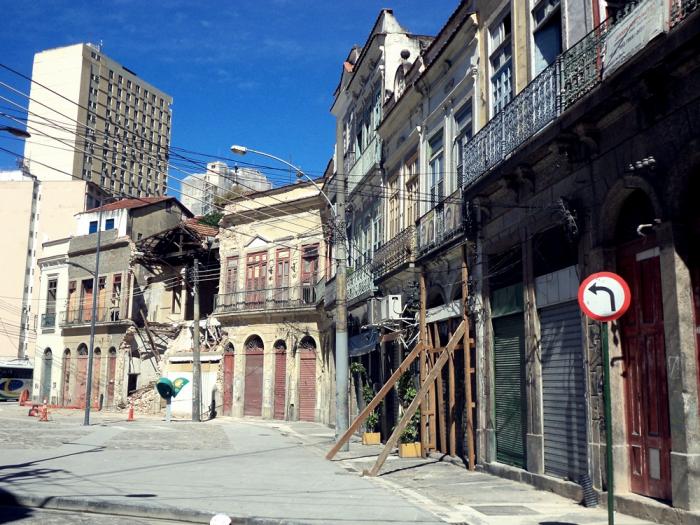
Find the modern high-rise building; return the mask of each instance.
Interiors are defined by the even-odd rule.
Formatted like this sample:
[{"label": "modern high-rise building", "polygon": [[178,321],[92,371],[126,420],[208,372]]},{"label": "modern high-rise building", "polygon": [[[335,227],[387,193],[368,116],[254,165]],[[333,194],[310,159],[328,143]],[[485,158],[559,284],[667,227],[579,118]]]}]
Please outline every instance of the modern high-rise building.
[{"label": "modern high-rise building", "polygon": [[34,58],[28,115],[27,130],[32,136],[25,141],[25,168],[40,181],[80,179],[93,182],[109,193],[121,193],[136,196],[155,196],[166,194],[168,157],[171,129],[171,97],[140,78],[133,72],[105,55],[97,45],[83,43],[39,52]]},{"label": "modern high-rise building", "polygon": [[[197,216],[206,215],[217,210],[217,199],[224,204],[236,195],[261,191],[265,191],[272,188],[272,183],[257,169],[236,166],[229,168],[227,164],[220,161],[207,163],[206,173],[189,175],[182,180],[182,189],[181,202]],[[231,193],[235,188],[235,194]]]}]

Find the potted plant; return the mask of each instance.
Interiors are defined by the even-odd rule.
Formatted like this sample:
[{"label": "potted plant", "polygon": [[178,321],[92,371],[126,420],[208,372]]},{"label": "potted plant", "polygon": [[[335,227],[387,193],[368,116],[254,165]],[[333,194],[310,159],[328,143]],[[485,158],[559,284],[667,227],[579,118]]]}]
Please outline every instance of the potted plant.
[{"label": "potted plant", "polygon": [[[366,407],[371,402],[375,395],[374,391],[368,380],[365,367],[360,362],[352,362],[350,368],[351,372],[358,376],[359,385],[361,385],[360,393]],[[362,443],[365,445],[377,445],[381,443],[381,433],[376,431],[379,418],[376,411],[372,411],[367,417],[364,424],[365,430],[362,436]]]},{"label": "potted plant", "polygon": [[[413,415],[407,425],[399,436],[399,456],[403,458],[411,457],[413,458],[421,456],[421,444],[419,440],[419,432],[420,412],[418,409]],[[402,412],[406,410],[417,394],[412,373],[408,370],[400,378],[397,385],[397,394],[402,408]]]}]

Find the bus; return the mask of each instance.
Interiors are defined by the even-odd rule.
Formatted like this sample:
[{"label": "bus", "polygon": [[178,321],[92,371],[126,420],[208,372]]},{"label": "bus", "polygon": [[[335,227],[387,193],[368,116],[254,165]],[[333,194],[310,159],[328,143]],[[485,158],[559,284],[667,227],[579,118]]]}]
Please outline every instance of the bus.
[{"label": "bus", "polygon": [[0,361],[0,401],[18,401],[23,391],[31,392],[33,372],[33,367],[28,360],[22,360],[17,359],[8,361]]}]

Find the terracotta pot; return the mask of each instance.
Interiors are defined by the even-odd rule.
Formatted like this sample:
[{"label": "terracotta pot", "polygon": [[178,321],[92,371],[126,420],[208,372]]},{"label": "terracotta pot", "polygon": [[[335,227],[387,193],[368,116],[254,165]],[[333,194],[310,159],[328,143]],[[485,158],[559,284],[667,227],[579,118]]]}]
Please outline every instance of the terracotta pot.
[{"label": "terracotta pot", "polygon": [[421,445],[418,441],[413,443],[403,443],[399,444],[399,456],[402,458],[414,458],[421,457]]},{"label": "terracotta pot", "polygon": [[381,434],[378,432],[364,432],[362,436],[362,441],[363,445],[377,445],[381,444]]}]

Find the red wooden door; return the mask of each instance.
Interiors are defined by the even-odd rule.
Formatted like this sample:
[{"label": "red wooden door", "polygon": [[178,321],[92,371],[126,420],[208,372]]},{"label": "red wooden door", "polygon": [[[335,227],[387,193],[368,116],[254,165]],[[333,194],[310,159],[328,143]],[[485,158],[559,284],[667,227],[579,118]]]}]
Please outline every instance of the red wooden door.
[{"label": "red wooden door", "polygon": [[299,395],[299,419],[305,421],[315,421],[316,395],[316,352],[312,349],[300,349],[300,360]]},{"label": "red wooden door", "polygon": [[303,246],[302,250],[301,271],[302,295],[302,302],[305,304],[312,304],[316,302],[315,291],[315,285],[317,281],[318,263],[318,244]]},{"label": "red wooden door", "polygon": [[245,379],[244,406],[244,415],[249,416],[260,416],[262,412],[263,368],[263,349],[258,346],[251,346],[246,348]]},{"label": "red wooden door", "polygon": [[70,378],[71,356],[70,351],[67,350],[64,354],[63,358],[62,379],[62,402],[63,406],[70,406],[71,402],[70,389]]},{"label": "red wooden door", "polygon": [[76,378],[75,382],[73,400],[76,405],[81,408],[84,408],[85,402],[87,379],[87,355],[77,355],[77,361]]},{"label": "red wooden door", "polygon": [[275,356],[275,372],[274,395],[274,419],[285,419],[286,395],[286,349],[276,349]]},{"label": "red wooden door", "polygon": [[267,272],[267,254],[265,251],[247,255],[246,272],[246,303],[248,307],[259,307],[263,305],[265,300],[265,295]]},{"label": "red wooden door", "polygon": [[100,387],[101,359],[101,353],[99,349],[95,349],[93,360],[92,385],[92,389],[91,393],[92,397],[92,406],[96,407],[99,406]]},{"label": "red wooden door", "polygon": [[289,249],[277,249],[275,271],[275,292],[273,296],[273,300],[283,305],[290,299],[289,288],[290,265],[289,254]]},{"label": "red wooden door", "polygon": [[670,456],[671,445],[662,302],[659,253],[650,237],[644,240],[631,242],[618,250],[618,269],[631,288],[632,302],[629,311],[620,319],[625,373],[627,436],[630,454],[631,491],[647,496],[669,500],[671,495]]},{"label": "red wooden door", "polygon": [[106,403],[110,406],[114,406],[115,379],[116,373],[116,350],[110,348],[108,356],[107,384],[107,398]]},{"label": "red wooden door", "polygon": [[81,306],[80,321],[91,321],[92,317],[93,284],[93,279],[87,279],[82,282],[82,288]]},{"label": "red wooden door", "polygon": [[223,387],[224,391],[223,398],[223,414],[227,416],[232,416],[233,394],[234,361],[234,352],[227,351],[224,355],[224,375],[223,380],[224,384]]}]

